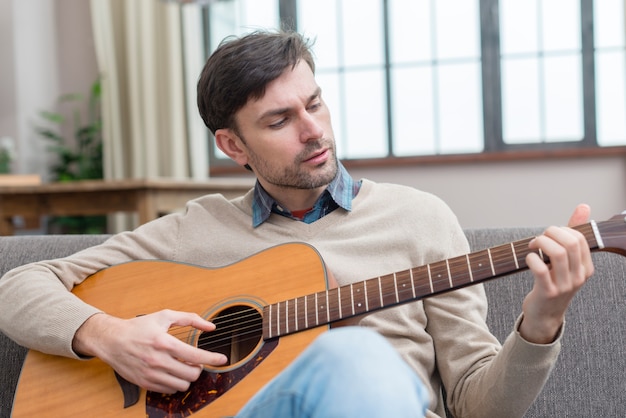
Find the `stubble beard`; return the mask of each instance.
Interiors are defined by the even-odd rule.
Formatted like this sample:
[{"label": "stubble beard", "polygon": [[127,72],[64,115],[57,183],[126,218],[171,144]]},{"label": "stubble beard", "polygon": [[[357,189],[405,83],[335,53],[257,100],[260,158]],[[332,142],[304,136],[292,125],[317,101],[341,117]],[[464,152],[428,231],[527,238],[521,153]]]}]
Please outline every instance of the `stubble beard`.
[{"label": "stubble beard", "polygon": [[[292,189],[307,190],[314,189],[328,185],[336,176],[338,168],[338,163],[335,151],[335,146],[332,140],[328,139],[309,143],[304,151],[296,156],[292,165],[282,169],[272,166],[271,162],[262,159],[252,152],[250,152],[250,164],[253,168],[255,174],[274,186],[286,189]],[[310,172],[301,168],[301,163],[313,153],[317,150],[322,149],[324,144],[329,144],[328,150],[332,155],[323,163],[316,167],[316,172]]]}]

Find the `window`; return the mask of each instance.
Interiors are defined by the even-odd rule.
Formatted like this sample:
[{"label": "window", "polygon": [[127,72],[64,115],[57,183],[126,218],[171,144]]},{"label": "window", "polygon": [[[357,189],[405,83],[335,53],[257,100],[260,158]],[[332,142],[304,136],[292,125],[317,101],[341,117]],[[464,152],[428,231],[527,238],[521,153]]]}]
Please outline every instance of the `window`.
[{"label": "window", "polygon": [[505,144],[581,141],[584,137],[583,115],[582,60],[580,0],[526,1],[500,0],[500,54],[502,101],[502,139]]},{"label": "window", "polygon": [[[468,154],[537,149],[626,146],[626,31],[624,23],[624,0],[529,0],[452,0],[448,2],[433,0],[222,0],[205,8],[206,53],[210,53],[225,35],[242,33],[262,27],[276,28],[282,24],[293,27],[313,39],[317,65],[317,79],[332,113],[339,157],[345,159],[385,158],[423,155]],[[212,164],[221,156],[213,150]]]}]

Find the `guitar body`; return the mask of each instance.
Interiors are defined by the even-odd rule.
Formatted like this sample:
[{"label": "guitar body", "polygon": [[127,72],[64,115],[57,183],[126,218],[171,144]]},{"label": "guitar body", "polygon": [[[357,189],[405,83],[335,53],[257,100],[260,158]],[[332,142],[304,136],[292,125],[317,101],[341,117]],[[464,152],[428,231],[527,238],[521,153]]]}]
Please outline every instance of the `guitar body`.
[{"label": "guitar body", "polygon": [[[227,353],[231,359],[231,365],[217,368],[207,368],[188,392],[172,397],[140,390],[136,404],[124,408],[125,396],[113,370],[99,359],[84,361],[48,355],[31,350],[26,357],[15,396],[12,417],[47,416],[53,410],[55,416],[142,417],[195,415],[211,417],[232,416],[265,384],[282,370],[328,327],[313,328],[278,339],[263,340],[260,335],[254,341],[244,344],[244,352],[233,344]],[[212,321],[223,313],[248,309],[260,317],[263,306],[303,294],[322,291],[327,287],[327,277],[324,264],[316,250],[306,244],[287,244],[272,248],[232,265],[217,269],[211,269],[163,261],[135,261],[111,267],[95,274],[72,291],[84,301],[114,316],[130,318],[166,309],[195,312]],[[197,330],[189,329],[182,332],[182,339],[201,348],[202,337]]]}]

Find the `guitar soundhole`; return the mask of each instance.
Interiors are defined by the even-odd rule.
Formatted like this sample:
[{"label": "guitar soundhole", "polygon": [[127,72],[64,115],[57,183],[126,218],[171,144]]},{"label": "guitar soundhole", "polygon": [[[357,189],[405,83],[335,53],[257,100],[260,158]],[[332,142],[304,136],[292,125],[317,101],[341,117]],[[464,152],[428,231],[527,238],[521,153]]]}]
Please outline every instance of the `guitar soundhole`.
[{"label": "guitar soundhole", "polygon": [[242,360],[252,353],[258,345],[262,338],[262,317],[260,312],[251,306],[241,305],[225,308],[215,316],[208,319],[216,325],[215,331],[201,333],[198,340],[198,347],[209,351],[221,353],[227,356],[229,360],[228,366],[234,364]]}]

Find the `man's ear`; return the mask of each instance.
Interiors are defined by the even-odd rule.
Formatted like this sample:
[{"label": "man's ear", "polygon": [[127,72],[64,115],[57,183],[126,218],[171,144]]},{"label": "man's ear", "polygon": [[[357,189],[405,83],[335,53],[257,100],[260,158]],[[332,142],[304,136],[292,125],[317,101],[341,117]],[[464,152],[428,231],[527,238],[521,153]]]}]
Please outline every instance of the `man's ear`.
[{"label": "man's ear", "polygon": [[230,129],[225,128],[216,130],[214,135],[215,137],[217,147],[239,165],[244,166],[248,163],[248,158],[243,141]]}]

